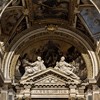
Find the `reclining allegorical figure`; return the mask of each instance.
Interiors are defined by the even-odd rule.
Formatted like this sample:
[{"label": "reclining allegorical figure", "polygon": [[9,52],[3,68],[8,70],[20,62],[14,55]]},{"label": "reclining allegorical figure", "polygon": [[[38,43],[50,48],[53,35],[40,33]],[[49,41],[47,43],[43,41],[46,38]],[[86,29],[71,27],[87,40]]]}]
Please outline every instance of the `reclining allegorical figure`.
[{"label": "reclining allegorical figure", "polygon": [[24,59],[23,62],[23,67],[25,67],[25,72],[23,76],[21,77],[24,78],[30,74],[39,72],[39,71],[47,69],[46,68],[44,64],[44,62],[40,56],[38,56],[37,59],[38,60],[32,63],[31,64],[28,60]]},{"label": "reclining allegorical figure", "polygon": [[59,70],[63,72],[68,75],[71,75],[69,76],[75,79],[81,79],[73,72],[75,68],[74,66],[66,62],[65,63],[65,58],[66,57],[62,56],[59,62],[56,63],[55,69]]}]

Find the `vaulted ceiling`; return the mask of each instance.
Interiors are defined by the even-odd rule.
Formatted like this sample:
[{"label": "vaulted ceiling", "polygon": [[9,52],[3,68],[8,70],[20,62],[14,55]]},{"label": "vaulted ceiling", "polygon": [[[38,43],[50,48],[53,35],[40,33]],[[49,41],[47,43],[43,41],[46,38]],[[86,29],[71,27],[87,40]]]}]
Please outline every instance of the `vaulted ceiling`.
[{"label": "vaulted ceiling", "polygon": [[[31,27],[35,27],[38,25],[43,25],[43,24],[47,25],[51,24],[58,25],[65,27],[69,27],[70,26],[81,31],[84,35],[88,36],[91,40],[96,41],[98,41],[100,38],[100,14],[96,8],[100,9],[99,8],[99,6],[93,5],[93,2],[89,2],[95,0],[12,0],[6,3],[6,1],[4,0],[0,0],[1,10],[2,17],[1,15],[1,33],[0,40],[6,42],[6,43],[10,43],[17,34],[19,34],[26,29],[28,29]],[[96,0],[95,4],[96,3],[97,5],[99,3],[98,0]],[[9,4],[9,6],[5,9],[6,4]],[[4,8],[5,10],[4,13],[3,10]]]}]

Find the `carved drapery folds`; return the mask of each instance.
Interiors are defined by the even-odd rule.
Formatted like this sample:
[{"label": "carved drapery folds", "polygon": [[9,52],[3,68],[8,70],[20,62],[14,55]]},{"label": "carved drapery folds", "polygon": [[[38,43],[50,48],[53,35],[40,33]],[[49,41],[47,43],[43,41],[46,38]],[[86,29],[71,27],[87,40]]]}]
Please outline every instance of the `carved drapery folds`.
[{"label": "carved drapery folds", "polygon": [[23,67],[25,67],[25,72],[23,76],[21,77],[23,78],[27,77],[30,73],[31,74],[39,72],[46,69],[45,64],[44,66],[44,61],[42,60],[40,56],[38,56],[37,59],[38,60],[33,63],[30,63],[28,60],[24,59],[23,58],[22,64],[23,62]]},{"label": "carved drapery folds", "polygon": [[[13,84],[15,87],[17,92],[16,93],[16,98],[45,98],[43,97],[48,98],[49,95],[52,98],[67,98],[71,97],[75,98],[81,96],[79,97],[84,98],[84,92],[85,86],[88,84],[84,83],[81,83],[80,80],[71,78],[70,76],[64,73],[53,68],[47,68],[46,70],[40,71],[38,74],[38,72],[34,74],[35,73],[29,74],[31,75],[23,79],[21,79],[19,83],[15,83]],[[83,90],[83,93],[79,91],[82,90]]]},{"label": "carved drapery folds", "polygon": [[[23,49],[20,44],[18,48],[15,53],[16,54],[20,54],[19,58],[17,58],[18,62],[17,64],[16,62],[17,67],[16,70],[17,68],[16,73],[18,70],[18,72],[15,76],[15,86],[18,85],[19,87],[19,92],[17,93],[20,93],[20,88],[23,88],[23,85],[30,85],[30,83],[32,87],[31,87],[30,91],[34,88],[34,84],[36,85],[36,88],[40,88],[44,89],[45,86],[45,84],[47,89],[52,87],[53,89],[55,86],[57,90],[57,87],[62,88],[66,88],[67,87],[66,91],[61,90],[61,92],[66,92],[65,96],[68,95],[67,92],[69,93],[70,91],[70,96],[78,96],[79,91],[77,94],[76,88],[78,88],[80,91],[81,85],[86,86],[86,84],[82,84],[81,84],[81,80],[82,82],[83,83],[87,82],[86,77],[87,79],[87,71],[86,64],[81,53],[73,46],[66,41],[65,40],[61,41],[60,39],[62,38],[57,37],[57,39],[50,34],[52,34],[56,36],[55,34],[60,35],[58,34],[63,35],[60,33],[48,33],[44,32],[46,33],[41,33],[39,36],[38,34],[34,35],[34,38],[30,36],[29,41],[27,38],[25,42],[24,40]],[[39,77],[34,78],[30,80],[24,84],[22,82],[19,84],[20,79],[18,79],[18,77],[20,78],[24,75],[25,71],[24,64],[23,65],[23,60],[27,59],[28,63],[30,63],[29,67],[30,65],[36,61],[36,57],[38,56],[41,56],[44,61],[44,66],[45,64],[46,68],[47,69],[34,73],[33,72],[26,77],[21,79],[21,80],[27,79],[36,75],[38,76],[39,75]],[[67,74],[60,70],[57,70],[54,68],[56,65],[57,60],[59,64],[60,60],[60,59],[63,55],[65,58],[65,62],[67,62],[69,64],[74,66],[76,68],[73,71],[74,74],[72,76],[77,76],[81,79],[79,79],[72,77],[70,76],[72,75],[65,75]],[[52,73],[51,69],[48,68],[52,67],[53,71],[58,72],[60,72],[56,74],[58,75],[60,73],[62,77],[64,74],[66,80],[60,80],[64,78],[63,77],[59,79],[59,78],[57,79],[53,76],[49,76]],[[48,74],[45,75],[45,78],[47,79],[40,79],[43,80],[42,82],[38,83],[35,84],[34,82],[40,81],[36,79],[39,79],[40,77],[41,76],[38,74],[43,73],[43,75],[45,71],[48,71]],[[40,38],[40,36],[43,37],[48,34],[49,34],[48,38]],[[50,93],[54,91],[52,91],[47,90],[44,92]],[[45,91],[38,91],[38,93],[42,94],[41,93]],[[66,84],[62,83],[59,82],[65,81]],[[33,96],[35,92],[36,94],[37,92],[37,91],[33,91]],[[84,95],[84,93],[82,93],[82,98]],[[55,83],[60,83],[60,84],[53,84]],[[71,85],[72,85],[72,87],[68,87]],[[59,94],[59,89],[57,93]],[[24,94],[22,93],[22,98]],[[31,40],[32,38],[34,39],[32,40]],[[47,75],[48,75],[48,77],[46,77]],[[61,86],[59,87],[58,85],[59,85]],[[25,89],[26,88],[22,89],[25,90]],[[49,38],[50,40],[47,39]],[[29,43],[28,45],[26,44]],[[27,95],[32,95],[30,94]],[[49,84],[50,82],[50,86]],[[25,94],[26,96],[27,94]],[[52,94],[54,95],[56,94]],[[17,76],[18,75],[20,76]],[[60,78],[60,75],[59,76]],[[61,81],[58,81],[59,80]],[[69,83],[66,83],[67,82]],[[77,83],[79,84],[76,84]],[[76,86],[73,86],[74,85]],[[83,90],[84,92],[84,89]]]},{"label": "carved drapery folds", "polygon": [[[48,41],[48,42],[44,44],[45,45],[40,47],[42,48],[36,48],[38,49],[34,50],[34,53],[32,54],[30,56],[28,52],[24,51],[22,55],[19,58],[16,67],[17,68],[16,70],[20,75],[15,77],[15,81],[14,86],[16,89],[16,98],[21,98],[19,99],[26,98],[45,98],[43,97],[48,98],[51,94],[52,98],[61,98],[59,97],[66,98],[70,98],[71,96],[71,100],[73,98],[83,98],[85,97],[84,90],[87,85],[88,85],[88,81],[86,81],[86,78],[88,77],[82,78],[81,76],[83,73],[82,73],[84,70],[86,71],[86,66],[84,61],[81,55],[75,47],[73,46],[68,45],[69,47],[66,52],[66,53],[59,48],[61,48],[59,44],[52,42],[54,41]],[[37,59],[35,62],[34,57],[38,58]],[[34,49],[29,50],[32,52],[33,50]],[[81,75],[79,73],[80,70],[81,72]],[[37,57],[36,57],[37,55],[41,55]],[[33,55],[35,56],[33,57],[32,55]],[[20,77],[19,79],[17,78]],[[86,73],[88,72],[84,72]]]},{"label": "carved drapery folds", "polygon": [[37,59],[37,61],[33,62],[28,61],[30,60],[23,59],[23,61],[17,65],[18,68],[21,64],[21,66],[25,67],[25,72],[21,78],[20,82],[18,83],[13,83],[13,84],[16,89],[16,97],[17,99],[36,98],[48,98],[48,96],[51,96],[53,98],[71,98],[71,100],[76,99],[74,98],[79,98],[79,97],[83,99],[85,97],[84,90],[85,88],[88,84],[88,82],[84,83],[82,83],[78,75],[73,71],[76,70],[76,66],[73,65],[66,62],[64,56],[62,56],[59,62],[56,62],[56,66],[53,66],[48,68],[44,65],[44,61],[42,60],[40,56],[38,56]]},{"label": "carved drapery folds", "polygon": [[[28,74],[33,74],[34,72],[34,74],[41,71],[46,70],[46,66],[44,65],[44,61],[42,60],[40,56],[38,56],[37,59],[38,60],[32,63],[31,64],[28,60],[24,59],[23,58],[22,64],[23,62],[23,67],[25,68],[25,72],[23,76],[20,78],[22,79],[28,76],[30,75]],[[68,75],[72,78],[75,79],[79,79],[77,80],[81,79],[74,73],[74,70],[76,70],[75,66],[72,65],[66,62],[65,63],[65,58],[66,57],[62,56],[59,62],[56,62],[56,66],[53,68],[64,73],[67,75]]]},{"label": "carved drapery folds", "polygon": [[55,69],[59,70],[65,73],[66,74],[70,75],[71,77],[77,79],[81,79],[73,72],[76,68],[72,65],[66,62],[65,63],[65,58],[66,57],[62,56],[59,63],[58,61],[55,67]]},{"label": "carved drapery folds", "polygon": [[[79,76],[82,81],[86,81],[87,75],[87,71],[85,63],[81,55],[75,47],[73,46],[68,45],[69,48],[67,48],[67,45],[65,49],[66,49],[66,51],[62,49],[61,44],[58,44],[52,41],[49,41],[43,45],[39,45],[41,46],[36,48],[35,47],[30,49],[27,51],[23,51],[23,54],[20,56],[16,66],[17,66],[16,72],[17,76],[16,74],[15,77],[18,81],[18,77],[20,80],[20,76],[21,76],[26,72],[24,71],[28,68],[25,69],[25,66],[32,67],[33,65],[32,66],[33,61],[35,63],[37,56],[40,55],[43,60],[44,67],[45,66],[47,67],[45,68],[53,67],[53,68],[58,64],[55,62],[60,62],[60,59],[64,54],[65,58],[65,62],[68,63],[69,63],[69,66],[70,64],[69,70],[72,70],[73,74],[73,76],[78,78],[79,80]],[[60,70],[64,68],[61,67],[61,69],[59,66],[59,70]],[[29,68],[27,69],[31,71],[31,69]],[[70,68],[72,66],[74,67]],[[32,72],[34,72],[33,70]]]}]

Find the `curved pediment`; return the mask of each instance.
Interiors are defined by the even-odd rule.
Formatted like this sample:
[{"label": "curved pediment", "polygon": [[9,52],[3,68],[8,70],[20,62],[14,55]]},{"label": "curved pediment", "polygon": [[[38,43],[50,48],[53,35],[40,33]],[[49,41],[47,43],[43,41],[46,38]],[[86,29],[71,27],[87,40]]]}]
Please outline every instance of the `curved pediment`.
[{"label": "curved pediment", "polygon": [[61,85],[59,86],[63,85],[66,86],[64,85],[71,84],[76,84],[76,85],[81,83],[80,80],[71,78],[70,75],[68,75],[64,73],[53,68],[48,68],[44,70],[36,73],[30,74],[25,78],[20,80],[20,84],[25,84],[40,85],[58,85],[56,86]]}]

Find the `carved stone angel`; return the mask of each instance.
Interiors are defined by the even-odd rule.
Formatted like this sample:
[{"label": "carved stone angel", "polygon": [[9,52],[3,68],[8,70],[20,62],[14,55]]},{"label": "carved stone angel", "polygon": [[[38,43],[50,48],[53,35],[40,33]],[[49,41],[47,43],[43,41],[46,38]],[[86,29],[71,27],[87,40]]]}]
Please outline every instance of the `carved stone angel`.
[{"label": "carved stone angel", "polygon": [[67,74],[68,75],[69,75],[73,78],[77,79],[81,79],[73,72],[75,68],[74,66],[66,62],[65,63],[65,58],[66,57],[62,56],[60,62],[57,62],[55,68],[56,69],[61,71]]}]

